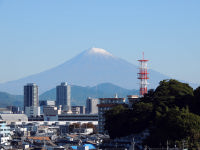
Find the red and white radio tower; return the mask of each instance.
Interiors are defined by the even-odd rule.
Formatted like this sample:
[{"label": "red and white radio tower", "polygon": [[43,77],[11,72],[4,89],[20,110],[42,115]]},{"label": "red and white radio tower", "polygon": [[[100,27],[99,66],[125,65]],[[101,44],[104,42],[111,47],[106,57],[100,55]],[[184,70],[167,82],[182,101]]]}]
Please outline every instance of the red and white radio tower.
[{"label": "red and white radio tower", "polygon": [[138,60],[140,64],[139,72],[138,74],[138,78],[140,81],[140,96],[142,96],[147,93],[147,87],[148,83],[147,80],[149,79],[148,75],[149,73],[147,71],[147,62],[150,60],[145,60],[144,57],[144,51],[143,53],[143,59],[139,60]]}]

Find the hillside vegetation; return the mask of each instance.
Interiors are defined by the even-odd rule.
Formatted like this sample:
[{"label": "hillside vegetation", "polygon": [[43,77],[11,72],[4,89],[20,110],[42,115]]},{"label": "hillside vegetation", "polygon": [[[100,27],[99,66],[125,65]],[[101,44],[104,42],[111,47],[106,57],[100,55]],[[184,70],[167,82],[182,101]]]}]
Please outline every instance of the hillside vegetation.
[{"label": "hillside vegetation", "polygon": [[121,137],[133,134],[137,134],[147,129],[148,129],[150,134],[142,143],[151,147],[155,147],[166,146],[167,141],[172,148],[176,145],[181,148],[183,142],[190,149],[200,149],[200,110],[200,87],[194,90],[187,84],[172,79],[170,80],[165,80],[161,81],[159,85],[155,90],[151,90],[137,103],[133,104],[132,109],[128,109],[127,107],[120,105],[116,107],[109,111],[105,114],[106,118],[106,123],[105,128],[108,132],[111,138]]}]

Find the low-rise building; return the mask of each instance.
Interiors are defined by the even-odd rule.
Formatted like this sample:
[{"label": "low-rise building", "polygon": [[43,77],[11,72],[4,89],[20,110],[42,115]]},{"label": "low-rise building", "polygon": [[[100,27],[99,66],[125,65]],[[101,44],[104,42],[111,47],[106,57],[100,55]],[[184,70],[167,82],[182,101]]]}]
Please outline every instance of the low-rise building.
[{"label": "low-rise building", "polygon": [[12,112],[10,109],[6,108],[0,108],[0,114],[11,114]]},{"label": "low-rise building", "polygon": [[72,106],[71,108],[72,114],[80,114],[80,108],[75,106]]},{"label": "low-rise building", "polygon": [[45,108],[43,107],[50,106],[55,106],[55,101],[53,100],[41,100],[39,101],[40,109],[40,114],[43,115],[44,113],[43,109]]},{"label": "low-rise building", "polygon": [[93,132],[93,128],[77,128],[73,129],[74,134],[75,133],[78,133],[87,135],[88,134],[92,134]]},{"label": "low-rise building", "polygon": [[8,125],[12,123],[10,122],[16,122],[14,123],[19,122],[28,122],[28,118],[27,115],[23,114],[0,114],[0,117],[4,122],[5,120]]},{"label": "low-rise building", "polygon": [[132,107],[133,104],[139,100],[139,96],[137,95],[129,95],[127,96],[128,100],[128,103],[129,107]]},{"label": "low-rise building", "polygon": [[8,109],[14,114],[20,114],[21,112],[19,107],[15,106],[7,106]]},{"label": "low-rise building", "polygon": [[58,121],[58,115],[60,115],[62,110],[61,111],[61,106],[58,110],[58,108],[54,106],[45,106],[43,107],[44,117],[44,121]]},{"label": "low-rise building", "polygon": [[72,106],[71,109],[73,114],[85,114],[85,106]]},{"label": "low-rise building", "polygon": [[40,116],[40,107],[36,106],[32,106],[28,107],[25,107],[25,114],[29,117],[33,117]]},{"label": "low-rise building", "polygon": [[80,121],[93,122],[98,121],[98,115],[96,114],[97,115],[93,114],[60,114],[62,115],[58,115],[58,121]]},{"label": "low-rise building", "polygon": [[11,139],[11,135],[10,137],[11,133],[10,127],[6,124],[6,121],[0,120],[0,144],[4,144],[9,142],[7,141]]}]

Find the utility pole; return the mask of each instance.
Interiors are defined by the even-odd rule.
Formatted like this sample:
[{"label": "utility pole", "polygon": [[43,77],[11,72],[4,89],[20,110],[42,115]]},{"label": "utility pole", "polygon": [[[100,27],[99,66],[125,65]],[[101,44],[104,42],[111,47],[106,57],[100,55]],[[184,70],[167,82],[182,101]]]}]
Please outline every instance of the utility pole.
[{"label": "utility pole", "polygon": [[130,150],[134,150],[135,144],[134,138],[133,137],[130,148],[128,149]]},{"label": "utility pole", "polygon": [[134,138],[133,137],[132,146],[132,150],[134,150],[135,144]]},{"label": "utility pole", "polygon": [[182,141],[182,149],[184,150],[185,145],[184,147],[184,145],[185,141],[183,139]]},{"label": "utility pole", "polygon": [[168,143],[168,139],[167,142],[167,150],[169,150]]}]

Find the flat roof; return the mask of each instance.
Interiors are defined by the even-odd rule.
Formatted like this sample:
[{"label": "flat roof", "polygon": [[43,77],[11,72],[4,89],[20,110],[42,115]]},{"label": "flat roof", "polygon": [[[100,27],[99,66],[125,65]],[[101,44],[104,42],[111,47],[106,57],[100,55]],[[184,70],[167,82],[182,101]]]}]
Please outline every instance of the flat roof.
[{"label": "flat roof", "polygon": [[125,98],[99,98],[99,100],[125,100]]}]

